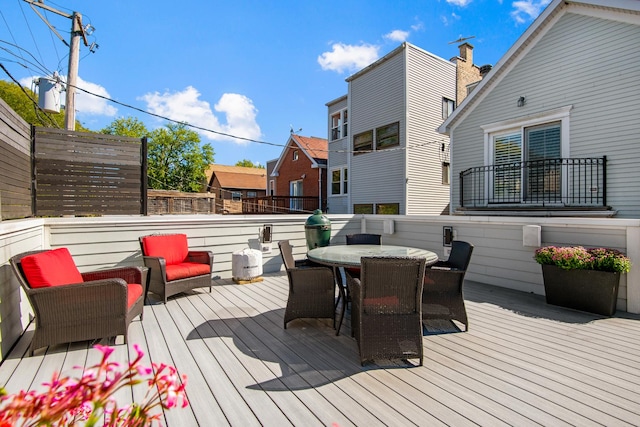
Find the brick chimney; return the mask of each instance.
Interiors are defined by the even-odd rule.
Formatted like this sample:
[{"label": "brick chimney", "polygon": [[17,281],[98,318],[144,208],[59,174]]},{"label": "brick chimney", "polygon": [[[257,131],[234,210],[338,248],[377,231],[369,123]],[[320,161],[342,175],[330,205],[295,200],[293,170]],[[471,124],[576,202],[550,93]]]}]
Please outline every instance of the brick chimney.
[{"label": "brick chimney", "polygon": [[459,47],[459,56],[453,59],[456,64],[456,105],[459,105],[467,97],[468,93],[474,85],[472,84],[479,82],[482,77],[480,73],[479,67],[473,64],[473,46],[465,41]]}]

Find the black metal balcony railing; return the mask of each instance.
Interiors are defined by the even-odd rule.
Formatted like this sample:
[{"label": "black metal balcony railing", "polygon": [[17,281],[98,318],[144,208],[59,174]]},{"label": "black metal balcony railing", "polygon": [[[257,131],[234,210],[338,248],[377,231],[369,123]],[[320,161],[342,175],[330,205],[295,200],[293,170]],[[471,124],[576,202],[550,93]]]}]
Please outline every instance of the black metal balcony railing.
[{"label": "black metal balcony railing", "polygon": [[513,205],[532,207],[566,208],[575,207],[606,207],[606,156],[599,158],[562,158],[520,162],[498,165],[493,165],[470,168],[460,173],[460,205],[465,208],[498,207]]},{"label": "black metal balcony railing", "polygon": [[296,196],[265,196],[254,198],[246,198],[242,200],[242,214],[276,214],[281,213],[285,214],[294,213],[303,213],[312,212],[320,207],[318,197]]}]

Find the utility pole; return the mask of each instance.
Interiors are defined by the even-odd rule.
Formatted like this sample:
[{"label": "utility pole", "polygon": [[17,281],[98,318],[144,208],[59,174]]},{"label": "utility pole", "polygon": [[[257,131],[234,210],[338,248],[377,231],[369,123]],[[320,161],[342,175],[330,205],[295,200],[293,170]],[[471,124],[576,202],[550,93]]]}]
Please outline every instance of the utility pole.
[{"label": "utility pole", "polygon": [[82,15],[76,11],[71,15],[57,10],[43,3],[43,0],[23,0],[31,5],[34,10],[52,30],[53,28],[48,22],[33,6],[36,6],[72,20],[70,46],[61,38],[62,41],[69,46],[70,50],[69,57],[65,104],[65,129],[70,130],[75,130],[75,98],[79,61],[79,48],[80,38],[82,36],[85,46],[88,46],[85,32],[82,23]]}]

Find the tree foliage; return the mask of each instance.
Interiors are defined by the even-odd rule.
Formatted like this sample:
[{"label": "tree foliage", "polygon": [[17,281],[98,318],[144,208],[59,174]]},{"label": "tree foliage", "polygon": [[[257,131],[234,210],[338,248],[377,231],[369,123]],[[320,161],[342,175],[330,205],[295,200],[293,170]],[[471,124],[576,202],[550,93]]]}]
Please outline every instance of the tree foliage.
[{"label": "tree foliage", "polygon": [[144,137],[149,135],[149,131],[142,121],[134,117],[129,116],[116,119],[106,127],[101,130],[100,133],[104,134],[140,138]]},{"label": "tree foliage", "polygon": [[259,163],[255,163],[255,164],[250,160],[246,159],[244,159],[239,161],[234,165],[236,166],[258,168],[264,169],[265,167]]},{"label": "tree foliage", "polygon": [[[23,119],[28,123],[35,126],[55,128],[64,128],[64,112],[54,113],[44,112],[38,108],[38,96],[32,91],[25,87],[21,87],[14,83],[3,80],[0,80],[0,97]],[[90,132],[76,120],[76,131]]]},{"label": "tree foliage", "polygon": [[149,187],[155,189],[178,190],[188,192],[196,192],[201,191],[202,185],[205,180],[205,168],[214,161],[214,150],[210,144],[200,144],[200,137],[195,131],[188,129],[186,125],[169,123],[164,127],[153,130],[150,134],[148,146],[148,173]]}]

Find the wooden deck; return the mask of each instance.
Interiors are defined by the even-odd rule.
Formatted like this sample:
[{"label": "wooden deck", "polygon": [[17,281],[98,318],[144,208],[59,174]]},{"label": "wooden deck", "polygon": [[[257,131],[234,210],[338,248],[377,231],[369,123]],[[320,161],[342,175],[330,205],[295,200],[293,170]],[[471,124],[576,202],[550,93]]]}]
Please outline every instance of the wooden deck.
[{"label": "wooden deck", "polygon": [[[291,322],[285,331],[281,325],[287,294],[286,274],[265,275],[265,281],[240,286],[229,280],[217,280],[212,293],[202,290],[174,297],[166,304],[146,305],[143,322],[135,320],[130,327],[130,344],[139,343],[150,361],[170,363],[188,376],[189,408],[166,411],[167,426],[310,426],[391,425],[456,426],[545,425],[609,426],[640,425],[640,317],[621,313],[610,319],[546,305],[542,297],[468,282],[465,286],[470,332],[449,332],[432,323],[424,335],[425,360],[422,368],[398,361],[360,367],[356,344],[346,323],[337,337],[329,322],[313,320]],[[99,352],[89,349],[91,343],[77,343],[37,352],[34,357],[24,357],[31,332],[27,332],[0,367],[0,382],[9,392],[37,387],[56,370],[73,374],[72,366],[94,364],[99,358]],[[133,351],[124,345],[117,345],[113,357],[124,362]],[[117,397],[124,402],[139,398],[141,390],[136,388]]]}]

